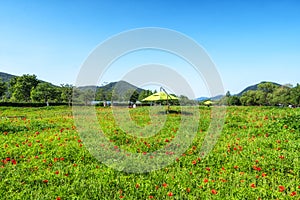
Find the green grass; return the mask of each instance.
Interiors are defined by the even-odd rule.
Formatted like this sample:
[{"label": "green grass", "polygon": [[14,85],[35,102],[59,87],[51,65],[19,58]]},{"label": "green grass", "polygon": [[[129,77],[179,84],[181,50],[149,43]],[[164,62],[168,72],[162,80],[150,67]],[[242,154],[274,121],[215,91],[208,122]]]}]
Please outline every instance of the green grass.
[{"label": "green grass", "polygon": [[[191,146],[187,149],[185,153],[171,164],[161,169],[147,173],[133,174],[114,170],[99,161],[90,154],[75,126],[71,108],[67,107],[21,108],[0,107],[0,138],[1,144],[0,161],[0,187],[1,199],[76,199],[151,199],[216,199],[300,199],[300,109],[262,107],[228,107],[224,127],[221,135],[213,150],[204,158],[200,159],[199,152],[210,122],[210,108],[200,107],[200,117],[199,128]],[[119,148],[134,153],[153,152],[167,145],[166,139],[171,140],[176,136],[180,123],[180,114],[169,114],[166,119],[166,123],[151,120],[149,116],[149,108],[130,109],[130,118],[141,127],[146,127],[152,123],[164,126],[156,134],[149,138],[143,136],[142,132],[134,136],[130,135],[119,127],[111,108],[97,108],[97,113],[99,125],[110,142]],[[14,116],[24,116],[27,118],[11,118]]]}]

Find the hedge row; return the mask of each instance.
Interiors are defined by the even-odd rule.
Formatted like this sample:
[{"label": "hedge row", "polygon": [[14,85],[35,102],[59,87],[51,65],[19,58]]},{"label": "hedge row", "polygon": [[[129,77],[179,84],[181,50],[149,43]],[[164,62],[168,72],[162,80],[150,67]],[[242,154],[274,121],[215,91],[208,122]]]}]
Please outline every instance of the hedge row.
[{"label": "hedge row", "polygon": [[[0,102],[0,106],[15,107],[43,107],[48,105],[46,103],[28,102]],[[51,103],[50,101],[49,106],[57,106],[68,105],[68,103]]]}]

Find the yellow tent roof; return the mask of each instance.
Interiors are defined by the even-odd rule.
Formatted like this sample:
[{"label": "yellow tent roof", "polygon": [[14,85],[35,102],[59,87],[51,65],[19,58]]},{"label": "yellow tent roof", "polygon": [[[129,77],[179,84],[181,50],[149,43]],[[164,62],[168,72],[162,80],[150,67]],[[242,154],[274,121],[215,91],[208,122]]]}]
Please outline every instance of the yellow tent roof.
[{"label": "yellow tent roof", "polygon": [[205,105],[209,105],[213,104],[213,102],[209,100],[204,102]]},{"label": "yellow tent roof", "polygon": [[178,98],[172,95],[167,95],[166,93],[162,92],[158,92],[156,93],[151,95],[143,99],[142,101],[152,101],[167,100],[178,100]]}]

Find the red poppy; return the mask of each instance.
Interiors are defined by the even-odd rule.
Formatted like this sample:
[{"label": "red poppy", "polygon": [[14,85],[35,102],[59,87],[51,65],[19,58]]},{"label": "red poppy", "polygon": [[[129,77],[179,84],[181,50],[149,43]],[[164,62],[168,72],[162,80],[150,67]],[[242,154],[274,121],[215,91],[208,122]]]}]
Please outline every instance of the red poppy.
[{"label": "red poppy", "polygon": [[188,188],[185,190],[189,193],[191,190],[192,189]]},{"label": "red poppy", "polygon": [[13,165],[16,165],[17,164],[16,160],[12,159],[12,161],[11,161]]},{"label": "red poppy", "polygon": [[253,188],[257,187],[256,186],[253,182],[250,186]]},{"label": "red poppy", "polygon": [[55,174],[59,174],[59,173],[58,169],[56,172],[55,170]]},{"label": "red poppy", "polygon": [[43,180],[44,183],[48,183],[48,180]]},{"label": "red poppy", "polygon": [[194,165],[196,165],[197,161],[195,160],[193,160],[192,163]]},{"label": "red poppy", "polygon": [[61,198],[59,197],[57,197],[56,200],[61,200]]},{"label": "red poppy", "polygon": [[172,192],[168,192],[168,196],[173,196],[173,193]]},{"label": "red poppy", "polygon": [[120,195],[119,197],[120,199],[124,198],[124,196]]},{"label": "red poppy", "polygon": [[290,195],[291,196],[295,196],[297,194],[294,190]]},{"label": "red poppy", "polygon": [[162,186],[166,188],[168,185],[169,184],[163,183]]},{"label": "red poppy", "polygon": [[135,187],[138,188],[141,186],[137,183]]},{"label": "red poppy", "polygon": [[152,199],[155,197],[151,195],[150,194],[149,198]]},{"label": "red poppy", "polygon": [[211,193],[215,195],[217,194],[217,191],[214,189],[213,190],[212,188]]},{"label": "red poppy", "polygon": [[262,173],[262,177],[264,177],[268,175],[266,173]]},{"label": "red poppy", "polygon": [[208,167],[205,169],[208,171],[210,171],[210,168]]},{"label": "red poppy", "polygon": [[204,184],[205,183],[209,182],[207,178],[205,178],[204,180]]},{"label": "red poppy", "polygon": [[279,187],[279,191],[282,192],[285,190],[285,187],[281,185]]}]

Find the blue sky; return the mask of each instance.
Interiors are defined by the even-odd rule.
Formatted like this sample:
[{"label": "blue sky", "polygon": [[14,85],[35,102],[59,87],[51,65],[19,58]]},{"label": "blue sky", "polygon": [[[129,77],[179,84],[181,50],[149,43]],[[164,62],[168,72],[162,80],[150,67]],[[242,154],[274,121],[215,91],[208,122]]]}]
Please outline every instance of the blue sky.
[{"label": "blue sky", "polygon": [[[187,1],[155,0],[143,1],[139,0],[121,1],[82,1],[71,0],[57,1],[53,0],[43,1],[11,0],[0,2],[0,71],[17,75],[28,74],[36,74],[38,78],[55,84],[68,83],[74,84],[81,65],[91,52],[102,42],[108,38],[121,32],[136,28],[149,27],[159,27],[171,29],[182,33],[192,38],[205,49],[215,64],[223,81],[224,88],[234,94],[239,92],[247,86],[263,81],[273,81],[283,84],[290,83],[294,85],[300,82],[299,76],[300,72],[300,4],[298,0],[248,1],[218,1],[214,0],[198,1]],[[111,70],[100,82],[116,81],[121,74],[119,70]],[[198,88],[203,86],[195,80],[196,96],[207,96],[207,91]],[[178,70],[186,71],[185,66]],[[126,71],[126,65],[121,70]]]}]

